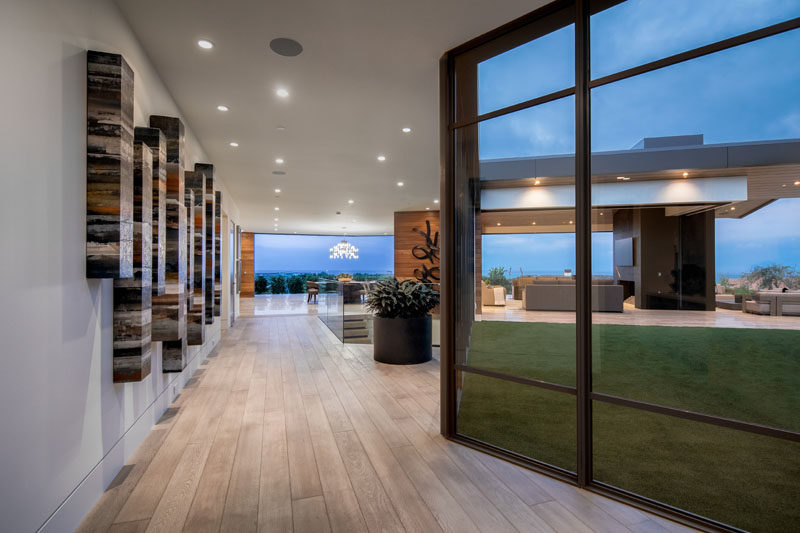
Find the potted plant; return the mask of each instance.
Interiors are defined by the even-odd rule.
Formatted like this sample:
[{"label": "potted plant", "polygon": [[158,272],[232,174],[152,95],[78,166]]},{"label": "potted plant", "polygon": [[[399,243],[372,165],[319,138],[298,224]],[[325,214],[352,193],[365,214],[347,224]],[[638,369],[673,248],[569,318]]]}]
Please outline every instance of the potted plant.
[{"label": "potted plant", "polygon": [[394,364],[414,364],[429,361],[432,357],[432,321],[429,312],[439,304],[439,293],[426,284],[411,280],[399,282],[393,279],[374,283],[366,297],[366,307],[375,314],[373,323],[374,349],[374,359],[379,362]]}]

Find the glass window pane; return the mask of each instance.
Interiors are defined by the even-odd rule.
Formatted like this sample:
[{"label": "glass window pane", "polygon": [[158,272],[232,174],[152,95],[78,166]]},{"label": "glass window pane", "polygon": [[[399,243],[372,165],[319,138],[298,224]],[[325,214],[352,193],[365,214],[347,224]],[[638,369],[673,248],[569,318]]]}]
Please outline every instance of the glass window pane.
[{"label": "glass window pane", "polygon": [[[800,271],[800,97],[800,30],[796,30],[592,89],[592,217],[603,219],[612,242],[593,242],[593,253],[610,257],[613,278],[604,282],[596,264],[593,274],[593,392],[800,433]],[[744,529],[787,530],[797,523],[797,488],[787,486],[798,473],[798,443],[595,402],[594,420],[595,479]]]},{"label": "glass window pane", "polygon": [[800,99],[797,94],[800,83],[800,29],[789,32],[597,88],[592,91],[592,152],[632,149],[645,138],[686,135],[703,135],[701,142],[707,144],[793,138],[800,137]]},{"label": "glass window pane", "polygon": [[593,79],[666,57],[800,16],[800,2],[780,0],[629,0],[591,16],[591,74]]},{"label": "glass window pane", "polygon": [[593,405],[593,466],[595,479],[745,530],[758,531],[796,531],[800,520],[800,482],[800,443],[788,441],[595,401]]},{"label": "glass window pane", "polygon": [[576,431],[575,396],[470,373],[460,373],[459,383],[463,383],[460,398],[457,427],[459,433],[567,470],[576,471],[576,450],[575,437]]},{"label": "glass window pane", "polygon": [[[479,138],[480,158],[482,163],[486,160],[575,154],[574,108],[575,104],[574,97],[567,97],[530,108],[491,119],[479,124]],[[563,161],[564,172],[572,176],[574,172],[574,160]]]},{"label": "glass window pane", "polygon": [[482,114],[574,86],[574,25],[569,25],[484,61],[478,64],[478,113]]}]

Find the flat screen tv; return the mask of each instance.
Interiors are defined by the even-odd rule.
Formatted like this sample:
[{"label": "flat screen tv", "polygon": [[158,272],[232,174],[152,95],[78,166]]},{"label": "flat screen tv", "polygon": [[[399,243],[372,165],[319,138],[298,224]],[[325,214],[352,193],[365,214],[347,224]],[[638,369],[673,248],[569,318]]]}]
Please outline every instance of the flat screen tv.
[{"label": "flat screen tv", "polygon": [[614,262],[616,266],[634,266],[633,241],[633,237],[614,240]]}]

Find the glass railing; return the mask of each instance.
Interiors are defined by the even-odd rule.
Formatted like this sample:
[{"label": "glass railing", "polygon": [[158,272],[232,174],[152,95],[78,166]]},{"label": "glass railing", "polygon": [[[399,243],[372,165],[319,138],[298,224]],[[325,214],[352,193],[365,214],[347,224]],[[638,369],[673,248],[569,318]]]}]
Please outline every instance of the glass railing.
[{"label": "glass railing", "polygon": [[[316,282],[319,288],[317,317],[344,343],[373,344],[373,314],[366,306],[366,296],[375,281],[339,281],[334,280]],[[439,311],[438,307],[431,312],[433,320],[433,346],[439,346]],[[438,291],[440,286],[437,282],[430,285]]]},{"label": "glass railing", "polygon": [[340,340],[345,343],[358,343],[367,344],[372,343],[372,316],[365,307],[366,295],[372,282],[368,281],[319,281],[319,293],[318,316],[336,336]]}]

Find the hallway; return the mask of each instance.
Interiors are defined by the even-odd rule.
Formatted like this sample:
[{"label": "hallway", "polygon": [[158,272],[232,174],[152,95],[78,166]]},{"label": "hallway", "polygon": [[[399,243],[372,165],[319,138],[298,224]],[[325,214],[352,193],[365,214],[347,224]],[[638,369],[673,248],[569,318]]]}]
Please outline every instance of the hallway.
[{"label": "hallway", "polygon": [[439,396],[438,360],[420,366],[394,367],[373,363],[370,345],[342,345],[315,316],[238,319],[234,328],[224,333],[222,340],[81,524],[80,531],[379,531],[650,531],[688,531],[677,524],[446,441],[438,434]]}]

